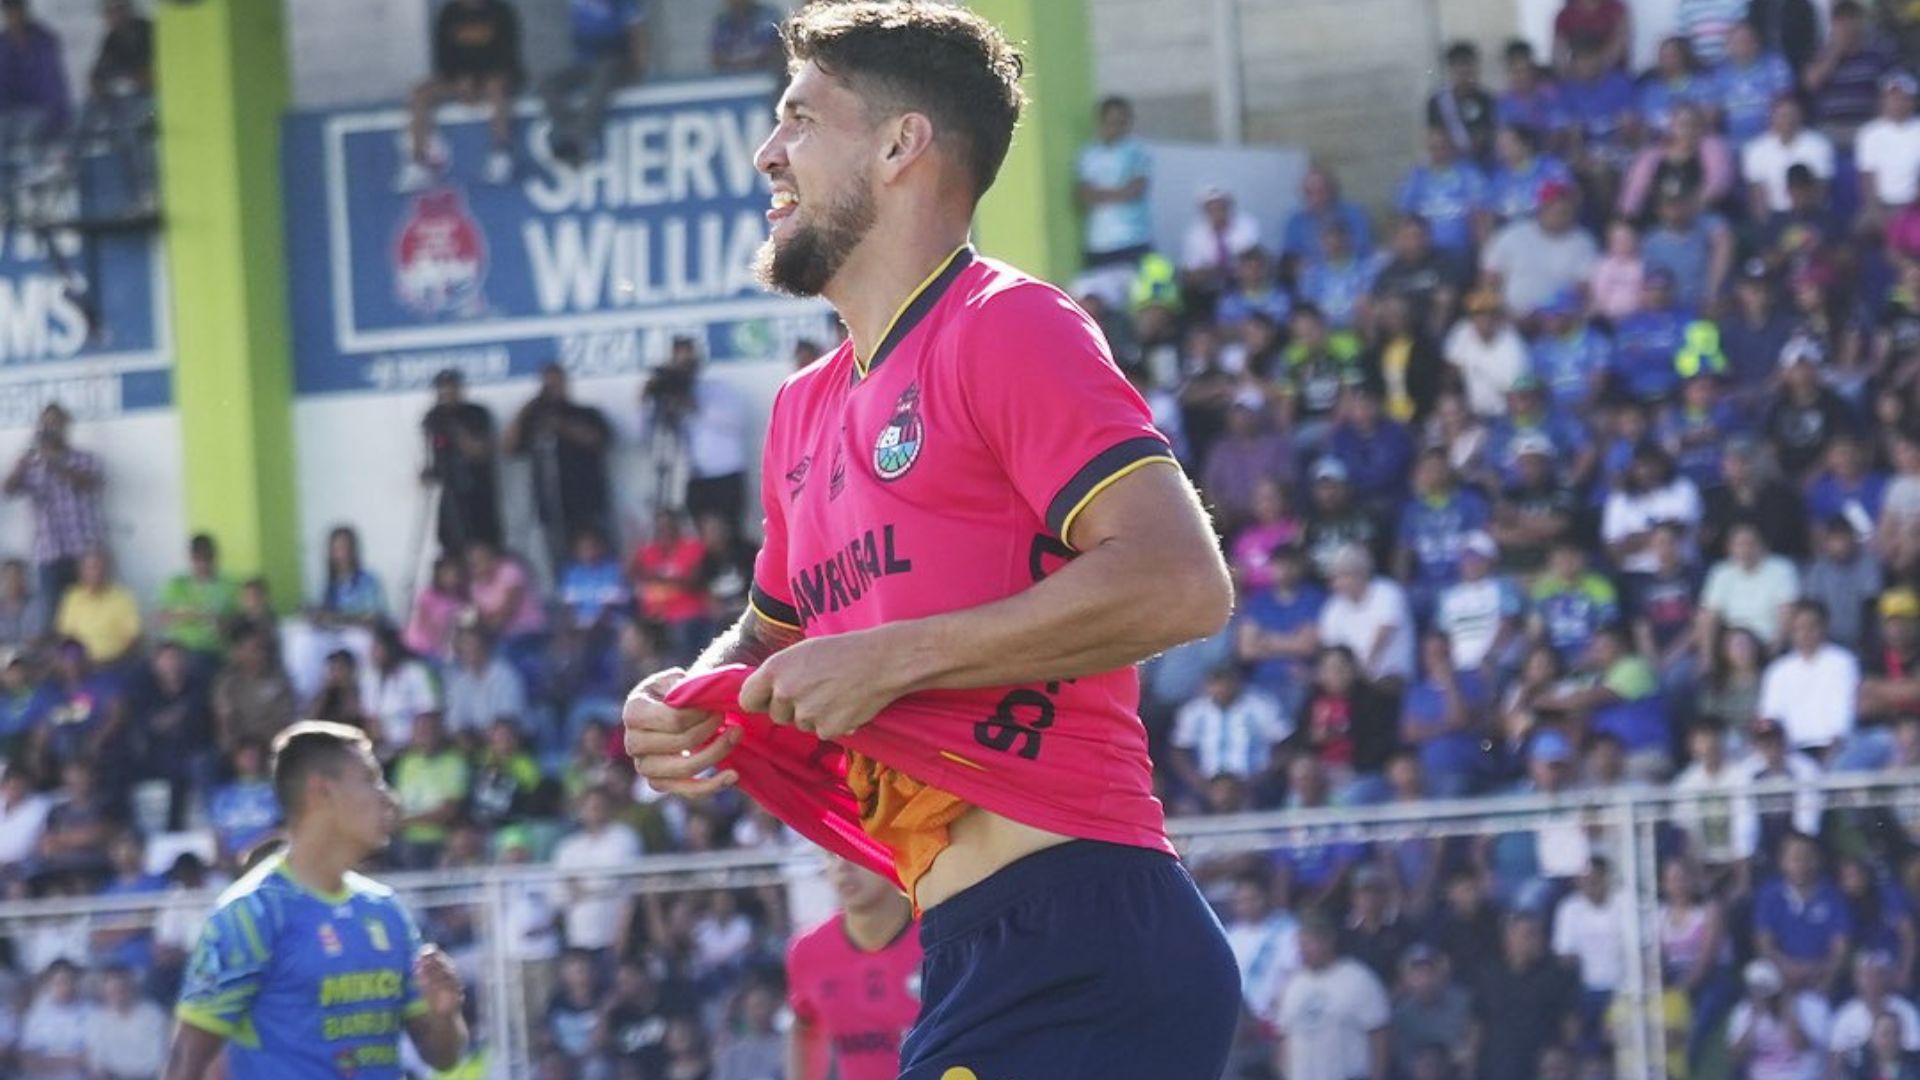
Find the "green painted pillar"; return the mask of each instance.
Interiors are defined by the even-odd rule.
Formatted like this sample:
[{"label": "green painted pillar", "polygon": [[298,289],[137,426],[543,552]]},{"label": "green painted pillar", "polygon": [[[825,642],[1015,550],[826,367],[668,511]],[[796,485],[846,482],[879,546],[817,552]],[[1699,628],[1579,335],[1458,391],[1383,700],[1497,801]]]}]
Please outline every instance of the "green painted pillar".
[{"label": "green painted pillar", "polygon": [[1093,91],[1091,30],[1086,0],[968,0],[973,9],[996,23],[1026,54],[1028,107],[997,182],[981,203],[976,223],[981,250],[1064,286],[1080,269],[1081,219],[1073,197],[1075,155],[1092,130]]},{"label": "green painted pillar", "polygon": [[187,525],[216,535],[230,573],[265,573],[278,604],[291,607],[301,595],[292,445],[290,340],[279,154],[281,117],[289,102],[289,64],[281,0],[200,0],[157,5],[155,16],[163,219],[176,355],[175,398],[181,423]]}]

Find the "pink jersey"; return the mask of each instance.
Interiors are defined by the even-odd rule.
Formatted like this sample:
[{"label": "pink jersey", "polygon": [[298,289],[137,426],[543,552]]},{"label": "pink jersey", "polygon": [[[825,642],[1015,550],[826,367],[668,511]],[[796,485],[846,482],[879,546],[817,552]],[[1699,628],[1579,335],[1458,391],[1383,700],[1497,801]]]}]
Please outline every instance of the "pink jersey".
[{"label": "pink jersey", "polygon": [[[918,1016],[921,951],[915,922],[880,950],[869,952],[858,948],[846,934],[843,915],[837,916],[792,941],[788,954],[789,1001],[796,1018],[821,1030],[837,1064],[839,1080],[894,1080],[898,1073],[901,1040]],[[804,1076],[788,1080],[812,1080]]]},{"label": "pink jersey", "polygon": [[[1146,405],[1114,366],[1097,325],[1059,290],[963,247],[909,300],[864,367],[849,344],[789,379],[775,401],[765,444],[762,493],[766,539],[756,566],[752,600],[760,616],[818,637],[993,603],[1031,587],[1075,555],[1065,541],[1078,514],[1107,485],[1141,467],[1174,460]],[[841,743],[858,756],[938,791],[1038,828],[1078,837],[1170,850],[1152,783],[1136,673],[1130,668],[1073,679],[977,690],[925,692],[902,699]],[[888,836],[909,887],[925,861]],[[942,822],[951,816],[919,813],[921,819]]]}]

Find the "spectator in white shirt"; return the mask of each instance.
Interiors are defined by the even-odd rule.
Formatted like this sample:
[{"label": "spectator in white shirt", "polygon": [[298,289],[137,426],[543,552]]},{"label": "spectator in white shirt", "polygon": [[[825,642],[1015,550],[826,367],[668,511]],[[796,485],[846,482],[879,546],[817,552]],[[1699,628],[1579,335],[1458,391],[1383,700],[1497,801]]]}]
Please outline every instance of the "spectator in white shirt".
[{"label": "spectator in white shirt", "polygon": [[1243,1002],[1250,1015],[1263,1018],[1275,1015],[1287,980],[1300,965],[1299,924],[1277,895],[1276,885],[1264,874],[1250,870],[1235,880],[1225,932],[1241,974]]},{"label": "spectator in white shirt", "polygon": [[371,662],[364,668],[361,701],[377,721],[378,729],[374,734],[383,758],[390,757],[406,746],[410,739],[415,718],[425,712],[437,711],[440,707],[438,694],[427,666],[409,653],[396,632],[389,626],[382,625],[375,630]]},{"label": "spectator in white shirt", "polygon": [[1475,292],[1467,299],[1467,316],[1454,325],[1443,342],[1443,358],[1458,371],[1466,392],[1468,406],[1473,415],[1483,418],[1505,416],[1508,410],[1508,395],[1517,379],[1528,372],[1530,363],[1526,342],[1506,316],[1500,294],[1484,289]]},{"label": "spectator in white shirt", "polygon": [[1170,738],[1172,769],[1197,795],[1213,777],[1226,773],[1250,780],[1269,770],[1273,747],[1292,734],[1293,726],[1285,717],[1279,700],[1262,689],[1247,686],[1238,666],[1224,663],[1208,673],[1203,693],[1183,705],[1177,713]]},{"label": "spectator in white shirt", "polygon": [[1661,569],[1651,541],[1655,526],[1669,524],[1680,526],[1684,549],[1691,550],[1693,535],[1703,513],[1699,490],[1690,479],[1678,474],[1667,452],[1653,443],[1643,443],[1634,451],[1624,482],[1609,495],[1603,509],[1602,539],[1620,570],[1630,574],[1655,574]]},{"label": "spectator in white shirt", "polygon": [[1298,935],[1302,967],[1291,976],[1281,994],[1277,1025],[1282,1043],[1275,1059],[1286,1080],[1354,1080],[1386,1077],[1389,1060],[1389,1002],[1385,989],[1372,971],[1358,961],[1338,955],[1334,924],[1316,913],[1303,921]]},{"label": "spectator in white shirt", "polygon": [[1825,607],[1814,600],[1796,602],[1789,624],[1790,650],[1774,660],[1763,675],[1759,707],[1760,715],[1781,722],[1791,748],[1821,755],[1845,741],[1853,733],[1861,670],[1853,653],[1827,641]]},{"label": "spectator in white shirt", "polygon": [[[604,789],[594,788],[582,794],[579,807],[580,828],[560,841],[553,854],[553,866],[560,870],[599,870],[629,866],[643,853],[639,837],[625,824],[613,819],[614,801]],[[599,874],[563,883],[566,904],[563,923],[567,947],[599,952],[611,949],[618,939],[624,906],[612,893],[615,887]]]},{"label": "spectator in white shirt", "polygon": [[1552,947],[1556,956],[1572,963],[1586,992],[1584,1011],[1590,1021],[1604,1015],[1612,995],[1622,984],[1633,915],[1626,892],[1613,887],[1610,864],[1604,856],[1592,855],[1575,891],[1560,901],[1553,920]]},{"label": "spectator in white shirt", "polygon": [[0,774],[0,883],[22,868],[39,847],[52,801],[48,796],[35,792],[31,777],[18,765],[8,765]]},{"label": "spectator in white shirt", "polygon": [[1576,289],[1587,280],[1600,254],[1592,236],[1579,225],[1575,187],[1563,181],[1550,180],[1540,185],[1538,217],[1517,219],[1501,229],[1488,244],[1482,260],[1483,279],[1488,285],[1498,284],[1507,310],[1523,314],[1535,311],[1557,294]]},{"label": "spectator in white shirt", "polygon": [[56,960],[47,967],[39,989],[23,1020],[20,1043],[19,1075],[24,1080],[87,1080],[85,1065],[87,1046],[87,1009],[79,995],[79,970],[68,960]]},{"label": "spectator in white shirt", "polygon": [[1749,202],[1754,221],[1765,221],[1772,213],[1790,211],[1791,203],[1787,181],[1788,171],[1795,165],[1805,165],[1819,183],[1821,189],[1820,202],[1825,203],[1824,187],[1834,174],[1834,149],[1830,140],[1822,133],[1805,127],[1802,106],[1794,96],[1781,96],[1772,106],[1768,131],[1746,143],[1741,154],[1742,174],[1747,181]]},{"label": "spectator in white shirt", "polygon": [[1333,556],[1330,567],[1331,593],[1319,616],[1319,641],[1322,647],[1345,646],[1355,655],[1368,679],[1391,691],[1409,680],[1414,672],[1414,630],[1407,598],[1400,586],[1388,578],[1375,576],[1372,557],[1359,545],[1347,545]]},{"label": "spectator in white shirt", "polygon": [[166,1063],[169,1031],[168,1016],[157,1004],[140,996],[130,970],[116,967],[104,973],[101,1004],[87,1014],[86,1057],[91,1080],[150,1080],[160,1074]]},{"label": "spectator in white shirt", "polygon": [[1859,129],[1854,148],[1859,171],[1863,220],[1883,224],[1892,212],[1914,201],[1920,180],[1920,117],[1915,117],[1916,79],[1906,72],[1891,72],[1881,78],[1881,113]]},{"label": "spectator in white shirt", "polygon": [[[1753,721],[1750,737],[1752,752],[1740,765],[1742,795],[1734,805],[1734,849],[1745,857],[1767,850],[1790,832],[1817,836],[1824,807],[1824,795],[1817,783],[1825,772],[1813,758],[1789,749],[1784,729],[1776,719],[1763,718]],[[1790,806],[1782,813],[1780,796],[1756,800],[1750,793],[1754,787],[1784,784],[1794,784]],[[1764,814],[1756,802],[1766,802]]]},{"label": "spectator in white shirt", "polygon": [[1728,557],[1714,566],[1709,573],[1701,593],[1696,640],[1702,645],[1702,667],[1712,665],[1711,649],[1723,627],[1749,630],[1769,649],[1782,641],[1792,605],[1799,597],[1799,574],[1790,560],[1770,554],[1758,529],[1753,524],[1744,522],[1733,527],[1728,534]]},{"label": "spectator in white shirt", "polygon": [[1825,1052],[1830,1016],[1827,1004],[1817,995],[1808,992],[1786,993],[1782,973],[1772,961],[1761,959],[1750,962],[1744,972],[1748,995],[1734,1008],[1727,1031],[1730,1052],[1736,1066],[1744,1069],[1747,1080],[1820,1080],[1826,1060]]},{"label": "spectator in white shirt", "polygon": [[1882,950],[1867,950],[1855,956],[1853,972],[1856,995],[1838,1008],[1833,1017],[1828,1047],[1834,1059],[1836,1073],[1841,1074],[1842,1059],[1866,1046],[1870,1042],[1875,1018],[1883,1013],[1891,1014],[1899,1021],[1901,1048],[1907,1052],[1920,1051],[1920,1013],[1910,1001],[1895,992],[1896,962],[1894,957]]},{"label": "spectator in white shirt", "polygon": [[1221,186],[1211,185],[1201,189],[1198,197],[1199,215],[1188,225],[1183,238],[1179,268],[1183,286],[1212,296],[1231,286],[1238,254],[1261,245],[1260,225],[1251,215],[1237,209],[1233,195]]},{"label": "spectator in white shirt", "polygon": [[1740,868],[1753,853],[1751,848],[1742,850],[1737,843],[1737,807],[1745,802],[1739,795],[1751,782],[1751,771],[1744,763],[1728,760],[1726,735],[1716,722],[1706,720],[1693,727],[1688,736],[1690,763],[1671,783],[1674,794],[1689,796],[1674,803],[1674,822],[1685,835],[1688,854],[1717,877],[1720,871]]}]

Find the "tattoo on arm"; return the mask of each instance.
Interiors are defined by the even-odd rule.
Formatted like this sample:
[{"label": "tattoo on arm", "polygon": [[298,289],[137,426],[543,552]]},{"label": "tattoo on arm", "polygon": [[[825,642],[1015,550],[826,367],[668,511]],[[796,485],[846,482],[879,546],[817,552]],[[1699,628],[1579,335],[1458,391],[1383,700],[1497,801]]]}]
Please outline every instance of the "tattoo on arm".
[{"label": "tattoo on arm", "polygon": [[801,632],[767,622],[750,609],[730,628],[715,639],[694,663],[691,670],[699,672],[734,663],[756,666],[774,654],[801,640],[804,636]]}]

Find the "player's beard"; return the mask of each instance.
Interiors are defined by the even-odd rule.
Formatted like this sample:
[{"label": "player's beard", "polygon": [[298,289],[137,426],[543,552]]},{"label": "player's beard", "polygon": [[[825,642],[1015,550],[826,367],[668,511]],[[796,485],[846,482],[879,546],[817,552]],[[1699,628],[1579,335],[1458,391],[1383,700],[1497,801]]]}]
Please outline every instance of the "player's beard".
[{"label": "player's beard", "polygon": [[828,204],[822,221],[812,224],[798,224],[790,237],[780,244],[770,235],[759,249],[754,260],[756,277],[765,288],[799,297],[819,296],[874,225],[878,214],[872,191],[864,182],[855,182]]}]

